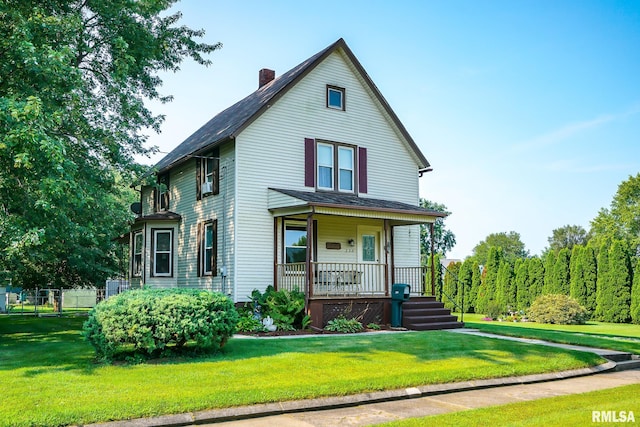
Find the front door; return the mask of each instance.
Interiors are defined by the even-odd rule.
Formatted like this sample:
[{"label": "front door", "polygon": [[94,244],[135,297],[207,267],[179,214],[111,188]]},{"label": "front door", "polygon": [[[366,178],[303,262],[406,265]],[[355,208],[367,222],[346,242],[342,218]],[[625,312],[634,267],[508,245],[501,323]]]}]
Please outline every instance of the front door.
[{"label": "front door", "polygon": [[370,293],[384,292],[384,269],[382,235],[382,227],[374,226],[358,226],[358,234],[357,251],[358,261],[362,266],[362,271],[360,287],[363,292]]}]

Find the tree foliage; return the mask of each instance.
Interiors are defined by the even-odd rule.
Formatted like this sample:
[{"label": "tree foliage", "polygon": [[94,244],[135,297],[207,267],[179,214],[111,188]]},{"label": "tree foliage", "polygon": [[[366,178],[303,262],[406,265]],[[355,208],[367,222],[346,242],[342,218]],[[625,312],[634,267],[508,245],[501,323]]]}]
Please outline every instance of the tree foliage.
[{"label": "tree foliage", "polygon": [[557,294],[569,295],[570,291],[570,252],[568,248],[564,248],[559,251],[552,270],[551,279],[550,293]]},{"label": "tree foliage", "polygon": [[573,247],[570,263],[570,296],[578,301],[589,313],[593,313],[595,309],[596,283],[596,261],[593,249],[589,246],[577,245]]},{"label": "tree foliage", "polygon": [[533,301],[539,296],[543,294],[544,280],[544,267],[543,263],[541,259],[537,257],[533,257],[527,261],[528,265],[527,271],[529,279],[529,300]]},{"label": "tree foliage", "polygon": [[145,143],[149,129],[158,131],[163,117],[153,115],[144,105],[145,100],[169,101],[170,97],[161,95],[157,90],[161,83],[158,71],[177,71],[183,59],[190,58],[201,64],[209,64],[204,56],[220,46],[195,42],[204,32],[177,25],[181,14],[161,16],[175,1],[167,0],[129,1],[5,0],[0,5],[0,165],[0,270],[12,271],[14,282],[26,286],[52,283],[58,286],[75,286],[99,282],[114,272],[116,262],[113,238],[120,233],[128,218],[127,204],[137,197],[126,187],[135,171],[134,156],[146,153]]},{"label": "tree foliage", "polygon": [[575,245],[586,245],[588,241],[588,233],[582,226],[576,225],[568,225],[552,230],[552,236],[548,238],[549,245],[549,249],[557,252],[565,248],[571,251]]},{"label": "tree foliage", "polygon": [[610,242],[615,239],[621,240],[625,240],[631,245],[633,254],[639,255],[638,247],[640,246],[640,172],[634,176],[631,176],[620,184],[616,193],[613,198],[610,207],[601,209],[596,217],[592,220],[590,232],[598,245],[603,243]]},{"label": "tree foliage", "polygon": [[504,257],[502,247],[490,247],[486,264],[484,266],[484,277],[479,289],[476,302],[477,308],[477,312],[486,314],[491,305],[496,303],[496,283],[500,265]]},{"label": "tree foliage", "polygon": [[458,277],[462,263],[458,262],[450,262],[444,271],[443,294],[442,301],[445,307],[454,310],[455,308],[454,301],[457,305],[458,293]]},{"label": "tree foliage", "polygon": [[467,259],[461,264],[458,277],[457,303],[459,307],[462,307],[464,312],[469,312],[471,307],[473,306],[471,302],[472,298],[471,297],[474,269],[474,263],[471,259]]},{"label": "tree foliage", "polygon": [[492,247],[498,247],[502,249],[502,257],[509,260],[514,263],[516,258],[526,258],[529,254],[520,238],[520,234],[514,231],[507,232],[494,233],[490,234],[485,240],[479,243],[474,247],[472,256],[477,260],[480,265],[484,265],[488,262],[489,252]]},{"label": "tree foliage", "polygon": [[637,262],[635,267],[632,288],[631,300],[630,309],[630,313],[633,323],[640,324],[640,262]]},{"label": "tree foliage", "polygon": [[[421,225],[420,231],[421,251],[423,260],[431,254],[431,240],[433,236],[434,252],[445,257],[447,252],[451,250],[455,246],[456,242],[454,233],[446,228],[445,222],[445,218],[437,218],[433,226],[433,235],[432,237],[429,225]],[[420,198],[420,207],[443,213],[447,215],[451,214],[445,205]]]},{"label": "tree foliage", "polygon": [[530,298],[530,288],[529,267],[530,259],[526,258],[516,262],[515,271],[514,285],[516,289],[516,310],[524,310],[529,307],[532,301]]}]

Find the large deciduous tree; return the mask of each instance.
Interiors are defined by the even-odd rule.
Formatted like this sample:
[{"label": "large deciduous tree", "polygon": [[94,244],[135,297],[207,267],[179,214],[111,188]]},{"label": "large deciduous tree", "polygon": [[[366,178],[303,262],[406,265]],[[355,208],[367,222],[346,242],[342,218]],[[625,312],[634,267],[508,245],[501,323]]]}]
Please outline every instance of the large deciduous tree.
[{"label": "large deciduous tree", "polygon": [[127,203],[134,197],[127,188],[134,166],[134,156],[146,153],[145,143],[149,130],[158,131],[163,117],[153,115],[144,104],[145,100],[170,101],[158,92],[160,71],[177,71],[182,60],[188,57],[205,66],[209,62],[204,56],[220,46],[196,42],[204,33],[178,25],[180,13],[165,14],[174,0],[75,0],[3,0],[0,6],[0,270],[10,270],[15,283],[25,286],[45,285],[72,286],[98,283],[113,273],[116,266],[113,240],[127,220]]},{"label": "large deciduous tree", "polygon": [[552,236],[548,238],[549,245],[549,249],[557,252],[560,250],[565,248],[571,251],[575,245],[585,245],[588,241],[588,233],[582,226],[576,225],[568,225],[552,230]]},{"label": "large deciduous tree", "polygon": [[630,245],[633,255],[639,255],[640,241],[640,172],[634,176],[631,176],[620,184],[616,193],[613,198],[610,207],[601,209],[596,217],[592,220],[590,233],[598,245],[617,239],[626,240]]},{"label": "large deciduous tree", "polygon": [[502,257],[514,263],[516,258],[526,258],[529,253],[525,248],[525,244],[521,241],[520,234],[514,231],[495,233],[490,234],[485,240],[479,243],[474,247],[472,256],[478,261],[480,265],[485,265],[488,261],[490,248],[495,247],[500,247],[502,250]]},{"label": "large deciduous tree", "polygon": [[[445,218],[437,218],[433,226],[433,236],[428,225],[421,225],[420,235],[421,247],[421,253],[424,261],[431,253],[431,239],[433,239],[434,253],[439,254],[445,258],[447,252],[451,250],[455,246],[456,242],[454,233],[446,228],[445,222]],[[420,206],[424,208],[443,213],[447,215],[451,214],[445,205],[420,198]]]}]

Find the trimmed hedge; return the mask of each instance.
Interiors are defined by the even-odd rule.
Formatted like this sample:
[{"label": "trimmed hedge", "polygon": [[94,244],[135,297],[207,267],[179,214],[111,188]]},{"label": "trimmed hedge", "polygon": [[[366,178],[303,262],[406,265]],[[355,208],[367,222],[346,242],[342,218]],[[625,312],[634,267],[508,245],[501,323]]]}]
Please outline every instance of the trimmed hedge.
[{"label": "trimmed hedge", "polygon": [[532,320],[539,323],[560,324],[584,324],[587,318],[587,311],[574,299],[565,295],[559,294],[549,294],[540,296],[536,299],[530,308],[527,313],[528,317]]},{"label": "trimmed hedge", "polygon": [[83,324],[83,335],[94,347],[99,356],[109,359],[120,352],[131,350],[142,355],[156,355],[168,348],[180,348],[188,342],[194,342],[197,349],[221,348],[235,331],[239,317],[231,300],[222,294],[193,289],[145,289],[125,292],[102,302],[90,311],[88,320]]}]

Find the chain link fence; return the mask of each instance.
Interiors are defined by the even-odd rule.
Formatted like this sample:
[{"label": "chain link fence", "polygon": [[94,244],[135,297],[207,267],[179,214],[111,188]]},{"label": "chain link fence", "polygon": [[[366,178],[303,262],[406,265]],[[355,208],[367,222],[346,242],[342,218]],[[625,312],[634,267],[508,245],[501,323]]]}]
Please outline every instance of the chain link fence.
[{"label": "chain link fence", "polygon": [[62,314],[81,313],[86,313],[98,303],[103,300],[130,289],[129,281],[125,280],[108,280],[103,288],[98,289],[94,288],[68,289],[38,288],[34,290],[26,290],[7,288],[0,288],[0,313],[43,316],[58,316]]}]

